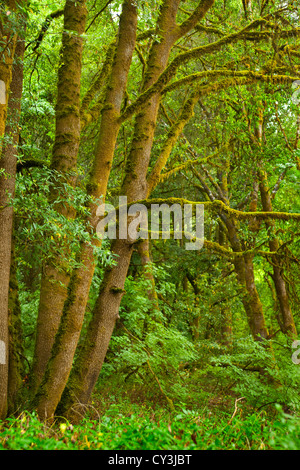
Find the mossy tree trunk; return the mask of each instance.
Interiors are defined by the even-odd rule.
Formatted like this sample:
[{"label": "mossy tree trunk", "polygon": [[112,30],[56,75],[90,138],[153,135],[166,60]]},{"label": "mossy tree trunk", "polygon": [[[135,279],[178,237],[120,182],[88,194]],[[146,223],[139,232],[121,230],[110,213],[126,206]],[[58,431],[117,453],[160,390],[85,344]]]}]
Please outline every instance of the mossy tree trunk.
[{"label": "mossy tree trunk", "polygon": [[[254,339],[260,341],[268,338],[269,335],[264,316],[263,307],[256,288],[253,261],[253,254],[246,254],[243,256],[236,256],[233,262],[238,282],[243,289],[242,297],[242,301],[247,317],[250,330]],[[225,217],[224,218],[228,233],[228,238],[231,246],[234,252],[242,252],[243,250],[238,234],[238,232],[235,221]]]},{"label": "mossy tree trunk", "polygon": [[[274,284],[281,316],[280,326],[283,328],[283,332],[293,339],[297,337],[297,332],[290,304],[288,290],[283,274],[284,268],[280,254],[278,252],[280,246],[279,241],[274,232],[274,221],[266,220],[265,224],[268,231],[269,241],[269,247],[271,252],[274,253],[271,257],[272,268],[273,272],[272,277]],[[265,171],[260,171],[260,190],[262,205],[264,211],[273,212],[273,209],[267,175]]]},{"label": "mossy tree trunk", "polygon": [[[79,0],[75,2],[71,0],[67,0],[64,9],[64,27],[58,75],[56,112],[56,131],[52,157],[51,168],[57,171],[60,180],[52,183],[49,200],[52,204],[58,197],[63,195],[63,182],[75,187],[77,175],[77,157],[79,148],[81,127],[80,118],[80,107],[81,67],[83,48],[83,40],[82,35],[85,30],[87,12],[85,0]],[[65,301],[68,293],[67,289],[70,279],[67,258],[68,247],[62,245],[55,256],[43,263],[39,308],[34,358],[31,379],[31,388],[32,394],[36,391],[41,381],[51,355],[51,351],[59,325]],[[73,218],[75,215],[73,207],[56,204],[55,208],[59,213],[68,218]]]},{"label": "mossy tree trunk", "polygon": [[[279,246],[279,241],[275,234],[275,222],[270,219],[266,219],[265,223],[268,233],[270,251],[274,253],[270,259],[272,266],[273,274],[272,276],[278,301],[281,317],[280,326],[285,334],[292,338],[296,338],[297,333],[292,311],[290,305],[287,286],[283,274],[283,267],[281,258],[278,252]],[[257,121],[252,134],[250,125],[249,130],[249,138],[253,149],[260,158],[257,176],[258,181],[257,194],[259,189],[261,200],[262,210],[266,212],[273,212],[273,208],[267,174],[264,168],[264,159],[262,154],[262,149],[263,139],[266,138],[264,134],[264,119],[265,107],[260,101],[258,102]],[[257,206],[257,199],[256,204],[249,210],[256,210]],[[248,112],[244,109],[244,115]]]},{"label": "mossy tree trunk", "polygon": [[12,78],[12,69],[14,60],[14,56],[17,39],[17,32],[12,30],[12,24],[10,20],[10,16],[8,13],[11,10],[15,10],[18,3],[22,3],[14,0],[7,0],[3,3],[8,9],[7,14],[4,17],[6,21],[0,22],[0,28],[1,38],[3,42],[1,47],[0,56],[0,136],[1,140],[0,145],[0,150],[2,146],[2,137],[4,136],[6,123],[8,100],[9,100],[10,86]]},{"label": "mossy tree trunk", "polygon": [[[14,230],[13,223],[13,206],[6,209],[10,211],[9,221],[6,226],[11,235],[10,239],[7,232],[7,241],[10,246],[11,252],[11,264],[10,271],[8,312],[9,324],[9,365],[8,388],[8,412],[10,413],[15,410],[18,403],[18,394],[21,388],[23,376],[23,341],[21,321],[21,314],[17,278],[17,268],[15,256],[15,245],[13,231]],[[15,62],[13,69],[8,110],[9,125],[6,134],[10,134],[10,142],[3,150],[3,159],[9,162],[10,172],[9,182],[10,186],[9,193],[11,198],[14,198],[17,163],[17,148],[19,140],[19,124],[21,108],[21,101],[23,89],[23,61],[25,49],[25,38],[20,36],[18,39],[15,52]],[[24,29],[22,35],[26,34]]]},{"label": "mossy tree trunk", "polygon": [[[126,0],[123,5],[117,42],[109,79],[107,85],[101,120],[98,140],[95,151],[94,162],[87,187],[88,193],[96,202],[90,206],[91,214],[88,221],[95,232],[98,220],[96,213],[100,198],[104,202],[112,162],[117,138],[120,127],[119,116],[135,45],[137,22],[137,8],[131,1]],[[39,416],[43,419],[52,418],[69,376],[72,366],[75,352],[80,335],[95,266],[95,262],[92,245],[85,243],[81,246],[80,260],[81,266],[72,273],[71,279],[68,290],[68,295],[63,308],[63,313],[49,361],[42,381],[33,402],[38,411]]]},{"label": "mossy tree trunk", "polygon": [[[64,392],[58,413],[68,414],[74,419],[85,412],[85,407],[90,398],[103,364],[109,343],[116,321],[122,296],[124,292],[124,286],[133,250],[133,241],[128,238],[115,240],[112,246],[113,253],[117,254],[117,264],[105,272],[101,288],[83,346],[79,351],[75,364]],[[161,96],[159,92],[154,94],[142,104],[136,115],[131,149],[127,159],[124,181],[120,193],[127,196],[128,203],[147,198],[148,190],[147,173],[150,159]],[[147,61],[141,93],[151,87],[166,68],[171,50],[175,42],[195,26],[213,4],[213,0],[203,0],[188,20],[180,25],[175,24],[179,4],[179,0],[166,0],[161,4],[156,33],[160,39],[153,42]]]},{"label": "mossy tree trunk", "polygon": [[17,265],[16,261],[14,236],[13,235],[11,268],[10,272],[9,295],[8,309],[9,327],[9,362],[8,385],[8,415],[14,413],[22,403],[21,396],[23,384],[23,380],[25,375],[24,352],[24,339],[21,318],[21,306],[19,298],[19,289],[17,277]]},{"label": "mossy tree trunk", "polygon": [[23,59],[25,46],[23,36],[24,18],[20,15],[20,23],[22,27],[19,32],[19,39],[17,40],[15,34],[6,32],[8,39],[12,43],[8,46],[11,56],[2,58],[0,65],[0,78],[5,84],[7,98],[7,121],[6,118],[6,105],[0,103],[1,111],[1,116],[0,131],[3,135],[2,127],[5,126],[5,141],[0,147],[1,156],[0,163],[0,169],[4,170],[4,174],[0,177],[0,270],[1,274],[0,293],[0,335],[2,354],[0,365],[0,418],[5,417],[7,408],[7,401],[9,386],[9,363],[11,358],[9,344],[9,289],[12,243],[13,219],[13,208],[12,203],[15,192],[15,182],[17,163],[17,147],[19,139],[19,124],[21,105],[21,99],[23,87]]},{"label": "mossy tree trunk", "polygon": [[230,306],[223,306],[225,307],[221,307],[221,320],[222,320],[220,340],[221,344],[230,349],[232,346],[233,339],[232,320],[232,313],[230,309]]}]

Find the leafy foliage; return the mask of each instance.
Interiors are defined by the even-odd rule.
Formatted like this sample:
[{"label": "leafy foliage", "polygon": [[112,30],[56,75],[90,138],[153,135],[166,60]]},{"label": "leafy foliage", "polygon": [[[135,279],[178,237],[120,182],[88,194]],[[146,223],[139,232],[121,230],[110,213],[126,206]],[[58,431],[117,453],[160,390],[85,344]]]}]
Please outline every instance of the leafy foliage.
[{"label": "leafy foliage", "polygon": [[85,419],[79,426],[74,426],[65,421],[50,427],[38,420],[35,414],[23,413],[18,418],[10,418],[1,426],[0,449],[5,450],[205,450],[299,450],[299,423],[297,419],[283,412],[280,406],[277,407],[277,415],[271,422],[264,412],[247,416],[236,415],[231,423],[229,414],[209,415],[185,409],[166,416],[157,416],[145,408],[136,407],[127,411],[118,405],[111,405],[106,414],[96,419]]}]

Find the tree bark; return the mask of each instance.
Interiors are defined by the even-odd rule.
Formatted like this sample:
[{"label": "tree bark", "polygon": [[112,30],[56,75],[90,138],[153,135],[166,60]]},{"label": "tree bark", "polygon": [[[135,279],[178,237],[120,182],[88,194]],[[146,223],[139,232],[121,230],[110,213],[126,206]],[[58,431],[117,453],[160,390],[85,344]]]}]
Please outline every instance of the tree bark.
[{"label": "tree bark", "polygon": [[[0,392],[0,419],[5,417],[7,408],[8,381],[9,375],[9,329],[8,308],[12,242],[13,220],[13,208],[12,203],[15,192],[15,182],[17,163],[17,147],[19,139],[19,124],[21,105],[21,101],[23,86],[23,60],[25,44],[24,39],[20,37],[17,42],[15,50],[15,54],[11,50],[12,56],[9,60],[9,64],[14,60],[11,77],[10,91],[8,101],[8,117],[5,129],[5,142],[2,148],[0,168],[6,172],[0,178],[0,270],[1,274],[0,293],[0,340],[5,353],[5,357],[0,358]],[[10,74],[9,69],[10,65],[6,64],[6,73]],[[2,113],[7,114],[2,105]],[[8,91],[9,85],[7,80],[6,85]],[[0,70],[0,78],[3,77]]]},{"label": "tree bark", "polygon": [[[102,367],[113,330],[117,318],[125,281],[133,249],[132,240],[117,239],[113,244],[112,251],[119,256],[118,264],[105,272],[103,283],[94,309],[93,318],[89,326],[84,346],[79,352],[77,359],[61,401],[59,408],[59,413],[68,414],[72,419],[76,419],[76,412],[84,413],[85,407],[90,398]],[[145,198],[148,193],[147,172],[151,154],[157,117],[161,98],[160,93],[156,93],[142,105],[135,119],[134,134],[131,149],[127,161],[124,180],[120,194],[126,195],[129,203]],[[179,0],[166,0],[162,3],[157,25],[157,33],[160,39],[154,42],[150,51],[141,92],[145,91],[156,81],[167,65],[171,49],[175,42],[193,26],[193,22],[183,29],[176,24],[176,16],[179,4]],[[196,20],[201,19],[213,3],[213,1],[202,0],[203,7]],[[76,403],[78,408],[73,408]]]},{"label": "tree bark", "polygon": [[[51,168],[57,171],[61,179],[51,186],[50,202],[54,202],[58,196],[64,196],[61,183],[66,182],[72,186],[76,185],[77,165],[77,157],[79,148],[81,124],[80,119],[80,101],[81,67],[83,47],[82,35],[85,30],[87,12],[85,0],[79,0],[75,2],[71,0],[66,0],[64,11],[64,30],[62,38],[62,46],[58,77],[56,115],[56,133],[52,156]],[[68,264],[65,260],[67,256],[67,248],[62,246],[61,253],[43,264],[39,307],[36,338],[34,357],[31,378],[31,388],[32,394],[36,391],[41,381],[51,355],[51,351],[59,325],[65,301],[68,293],[67,289],[70,279],[70,274],[68,270]],[[75,216],[73,207],[56,204],[56,210],[69,219]]]},{"label": "tree bark", "polygon": [[229,306],[225,306],[227,307],[221,307],[221,316],[222,320],[221,331],[221,336],[220,341],[225,347],[230,348],[232,345],[233,336],[232,333],[232,314]]},{"label": "tree bark", "polygon": [[9,289],[8,315],[9,321],[9,362],[8,385],[8,415],[9,415],[15,412],[21,404],[21,396],[24,374],[24,341],[21,317],[21,307],[19,297],[19,291],[17,277],[17,267],[15,253],[15,246],[14,237],[13,235],[11,262]]},{"label": "tree bark", "polygon": [[[265,321],[262,304],[257,291],[255,283],[253,263],[253,255],[249,254],[245,254],[244,256],[239,256],[235,257],[234,262],[235,271],[236,273],[238,282],[244,290],[242,296],[242,300],[247,317],[250,330],[254,339],[260,341],[268,338],[269,334]],[[227,228],[229,241],[234,252],[242,252],[242,247],[238,235],[235,222],[224,216],[224,220]]]},{"label": "tree bark", "polygon": [[[6,22],[0,24],[0,32],[3,39],[3,52],[0,53],[0,140],[0,152],[2,147],[2,137],[4,136],[6,123],[8,102],[12,77],[12,70],[13,66],[15,49],[17,41],[17,34],[10,29],[11,28],[9,15],[7,13],[6,18]],[[9,0],[4,2],[8,8],[15,10],[16,6],[16,1]]]},{"label": "tree bark", "polygon": [[[267,219],[265,223],[269,237],[269,245],[270,251],[276,253],[271,256],[271,260],[273,271],[272,277],[280,309],[281,317],[281,321],[284,331],[282,331],[294,340],[297,336],[297,332],[292,311],[291,309],[287,287],[283,275],[283,270],[282,261],[279,254],[277,254],[279,247],[279,241],[274,234],[274,221],[269,220]],[[273,210],[272,203],[268,186],[267,176],[265,171],[260,171],[260,189],[262,205],[264,211],[272,212]]]},{"label": "tree bark", "polygon": [[[63,313],[48,365],[41,385],[34,400],[39,415],[42,419],[52,418],[69,376],[72,366],[75,352],[80,335],[95,265],[93,246],[86,243],[82,245],[80,257],[81,266],[73,272],[69,286],[68,295],[63,309]],[[87,189],[89,194],[99,203],[99,197],[104,202],[116,142],[120,126],[118,119],[124,94],[135,45],[137,22],[137,15],[136,6],[129,1],[124,1],[120,22],[119,35],[106,94],[100,127],[99,137],[95,152],[95,158]],[[91,215],[88,221],[95,232],[97,221],[96,211],[98,204],[91,205]]]}]

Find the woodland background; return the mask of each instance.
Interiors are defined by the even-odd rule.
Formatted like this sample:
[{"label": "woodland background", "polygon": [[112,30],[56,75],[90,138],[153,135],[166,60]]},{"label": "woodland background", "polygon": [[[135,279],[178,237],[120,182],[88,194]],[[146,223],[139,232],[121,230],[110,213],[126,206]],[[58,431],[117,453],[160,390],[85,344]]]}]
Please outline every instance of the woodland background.
[{"label": "woodland background", "polygon": [[[0,341],[6,345],[6,358],[0,366],[0,448],[11,449],[299,449],[299,370],[297,350],[300,304],[299,268],[300,80],[299,3],[294,0],[200,0],[117,1],[89,0],[43,1],[9,0],[0,2],[0,139]],[[205,240],[202,250],[186,251],[184,240],[100,240],[96,235],[98,205],[105,201],[118,207],[118,196],[126,196],[131,203],[204,203],[205,212]]]}]

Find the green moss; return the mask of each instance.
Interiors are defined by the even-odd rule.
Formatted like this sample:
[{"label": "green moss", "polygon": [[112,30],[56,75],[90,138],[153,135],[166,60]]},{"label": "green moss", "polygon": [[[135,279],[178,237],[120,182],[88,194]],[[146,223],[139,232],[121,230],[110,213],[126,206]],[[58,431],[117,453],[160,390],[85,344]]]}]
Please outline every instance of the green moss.
[{"label": "green moss", "polygon": [[92,195],[96,193],[99,186],[100,185],[92,181],[91,181],[86,184],[86,190],[88,194],[88,195]]},{"label": "green moss", "polygon": [[79,106],[74,104],[72,105],[67,105],[62,107],[60,106],[56,113],[57,119],[61,119],[65,117],[67,117],[71,115],[74,115],[79,118],[80,114]]},{"label": "green moss", "polygon": [[126,291],[124,289],[116,287],[117,286],[114,286],[110,288],[110,291],[114,294],[122,293],[126,293]]}]

